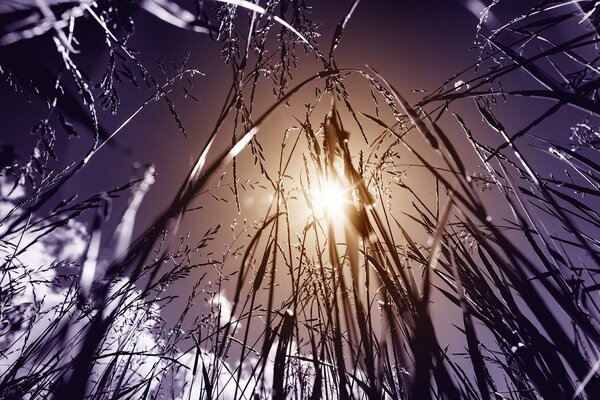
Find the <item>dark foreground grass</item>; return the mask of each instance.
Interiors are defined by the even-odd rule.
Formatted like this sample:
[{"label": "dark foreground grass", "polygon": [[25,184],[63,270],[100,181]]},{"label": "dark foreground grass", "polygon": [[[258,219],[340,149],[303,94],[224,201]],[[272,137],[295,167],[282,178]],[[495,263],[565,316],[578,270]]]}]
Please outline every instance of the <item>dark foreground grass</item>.
[{"label": "dark foreground grass", "polygon": [[[320,51],[305,1],[274,1],[261,8],[247,1],[199,2],[196,15],[166,0],[149,0],[137,5],[171,24],[223,41],[223,55],[234,75],[220,115],[196,161],[169,206],[152,221],[136,221],[138,208],[155,179],[152,167],[126,185],[82,200],[58,198],[59,191],[152,102],[164,100],[183,134],[187,133],[169,93],[180,86],[193,99],[188,83],[199,72],[182,63],[160,68],[168,77],[162,84],[139,62],[126,40],[132,33],[128,2],[38,2],[36,13],[7,13],[6,18],[23,22],[0,38],[3,46],[49,33],[62,59],[62,71],[51,83],[58,88],[67,79],[75,87],[95,138],[90,150],[63,169],[54,169],[56,125],[72,135],[78,133],[51,96],[47,116],[33,129],[38,141],[27,164],[3,164],[0,230],[3,261],[0,279],[2,304],[0,390],[1,398],[112,399],[198,398],[417,399],[547,399],[596,398],[600,392],[598,277],[600,271],[599,234],[598,94],[599,82],[597,6],[593,1],[545,2],[488,33],[478,30],[476,63],[412,105],[394,85],[398,78],[381,76],[374,68],[343,69],[335,63],[335,51],[359,1],[349,4],[347,17],[337,25],[328,54]],[[230,253],[218,259],[211,248],[222,227],[203,227],[201,237],[179,237],[178,227],[191,210],[211,204],[206,198],[233,202],[243,217],[245,193],[267,189],[272,200],[261,219],[236,234]],[[86,18],[100,25],[107,37],[109,58],[106,74],[95,88],[70,57],[76,50],[73,18]],[[113,132],[102,132],[95,108],[104,107],[119,115],[118,82],[146,85],[153,94]],[[262,135],[272,116],[308,89],[315,90],[303,114],[282,135],[279,153],[266,157]],[[291,78],[300,48],[315,56],[322,68],[301,83]],[[106,229],[109,204],[120,200],[129,204],[113,234]],[[257,87],[270,84],[276,88],[273,103],[264,111],[254,110]],[[371,110],[354,108],[352,81],[371,91]],[[335,212],[323,205],[318,193],[341,187]],[[568,118],[572,137],[557,137],[548,128],[557,119]],[[32,89],[19,83],[17,72],[3,67],[4,77],[18,90]],[[227,150],[216,149],[229,124],[234,127]],[[256,166],[256,177],[240,168],[245,152]],[[182,294],[173,289],[182,280],[194,281],[190,293]],[[223,171],[232,171],[232,181],[214,183]],[[133,238],[133,222],[149,228]],[[516,128],[510,113],[528,121]],[[186,299],[173,317],[175,299]],[[553,160],[555,174],[540,159]],[[231,190],[227,197],[217,194],[224,186]],[[237,13],[249,18],[238,26]],[[533,112],[514,107],[529,103]],[[280,47],[271,53],[273,36]],[[423,183],[409,179],[414,172]],[[520,74],[519,86],[511,77]]]}]

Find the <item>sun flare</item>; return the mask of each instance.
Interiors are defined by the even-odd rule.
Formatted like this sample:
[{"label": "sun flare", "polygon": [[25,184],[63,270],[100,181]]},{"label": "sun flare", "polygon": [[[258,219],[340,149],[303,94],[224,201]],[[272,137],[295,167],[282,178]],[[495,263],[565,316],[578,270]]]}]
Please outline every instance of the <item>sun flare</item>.
[{"label": "sun flare", "polygon": [[326,181],[321,187],[313,191],[313,195],[312,195],[314,207],[318,215],[331,218],[332,219],[338,219],[343,217],[345,206],[349,203],[349,198],[348,190],[336,182],[330,181]]}]

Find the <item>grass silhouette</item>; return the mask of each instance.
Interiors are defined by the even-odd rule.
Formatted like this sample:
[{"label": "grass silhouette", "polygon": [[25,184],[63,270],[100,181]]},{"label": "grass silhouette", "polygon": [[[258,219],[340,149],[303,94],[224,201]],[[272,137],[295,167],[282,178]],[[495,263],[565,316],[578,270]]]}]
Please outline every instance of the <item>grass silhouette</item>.
[{"label": "grass silhouette", "polygon": [[[598,276],[600,271],[598,195],[600,167],[598,163],[598,9],[594,1],[545,1],[484,34],[485,17],[504,2],[494,1],[483,13],[476,34],[476,62],[412,104],[393,84],[398,77],[381,75],[374,67],[342,68],[336,64],[336,50],[351,18],[360,18],[359,1],[349,2],[346,17],[337,23],[328,53],[321,51],[307,1],[231,1],[197,2],[195,12],[169,0],[107,1],[39,1],[3,11],[2,73],[9,86],[47,99],[46,114],[31,130],[36,140],[28,161],[2,160],[0,208],[1,269],[0,390],[1,398],[108,399],[204,398],[393,399],[593,399],[600,391]],[[191,84],[201,73],[184,62],[159,65],[163,78],[151,73],[128,43],[138,9],[194,34],[210,35],[223,46],[221,55],[232,72],[228,94],[214,125],[169,205],[153,221],[140,220],[139,208],[157,177],[151,165],[123,186],[88,197],[64,198],[62,190],[128,127],[134,124],[149,103],[164,102],[183,136],[188,132],[172,93],[177,89],[195,101]],[[42,90],[20,78],[10,53],[12,47],[45,35],[51,37],[62,66]],[[180,227],[193,211],[231,201],[240,217],[254,218],[243,199],[268,192],[269,202],[254,222],[223,221],[217,226],[202,226],[202,236],[180,235]],[[105,74],[95,83],[74,60],[79,51],[75,19],[90,21],[106,38],[108,58]],[[58,127],[70,137],[91,129],[95,140],[81,157],[58,168]],[[309,90],[305,109],[281,135],[266,134],[276,116]],[[128,116],[121,110],[119,89],[145,85],[151,94]],[[314,58],[320,67],[303,80],[294,77],[300,49]],[[572,135],[567,139],[545,134],[557,118],[568,118]],[[234,238],[226,254],[218,258],[213,247],[229,224]],[[370,90],[370,109],[355,105],[354,79]],[[256,104],[261,86],[274,87],[272,101],[264,110]],[[99,123],[102,107],[121,121],[111,132]],[[445,346],[449,336],[465,350],[456,353]],[[510,115],[526,115],[527,123],[517,129]],[[110,206],[126,203],[122,216],[111,216]],[[550,173],[540,157],[552,161],[561,174]],[[63,107],[65,97],[78,104],[79,111]],[[193,282],[189,294],[177,290],[184,281]],[[565,36],[563,26],[581,25]],[[145,226],[138,236],[132,225]],[[322,196],[336,187],[336,196]],[[55,90],[68,85],[76,91]]]}]

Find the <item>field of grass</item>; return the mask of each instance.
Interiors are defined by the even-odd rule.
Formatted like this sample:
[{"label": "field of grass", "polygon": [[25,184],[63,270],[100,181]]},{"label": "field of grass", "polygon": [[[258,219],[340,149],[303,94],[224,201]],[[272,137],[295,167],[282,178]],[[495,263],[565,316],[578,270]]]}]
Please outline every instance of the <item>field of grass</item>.
[{"label": "field of grass", "polygon": [[[0,399],[598,399],[600,392],[600,4],[595,1],[542,1],[513,16],[509,0],[458,2],[474,13],[472,63],[423,89],[406,90],[401,77],[385,74],[358,59],[351,65],[335,62],[339,46],[352,46],[344,35],[370,1],[342,1],[342,19],[315,23],[310,0],[228,1],[118,0],[33,0],[0,5],[0,64],[3,98],[30,98],[26,111],[31,132],[23,155],[14,153],[9,126],[0,126]],[[114,174],[102,153],[128,151],[122,136],[131,133],[157,102],[185,140],[198,128],[204,135],[185,176],[164,175],[153,165],[136,164],[132,178],[109,191],[89,180],[79,195],[76,183],[91,168],[104,175]],[[203,55],[219,61],[230,77],[218,96],[201,92],[205,77],[184,52],[182,61],[160,60],[154,66],[141,62],[145,48],[131,48],[136,20],[147,16],[218,45],[220,53]],[[182,111],[226,99],[200,128],[186,124]],[[53,56],[52,69],[23,63],[29,50]],[[102,61],[102,75],[88,77],[80,52]],[[172,183],[164,208],[152,190],[162,179]],[[140,148],[160,147],[168,153],[169,143],[140,144]],[[77,140],[77,151],[60,151]]]}]

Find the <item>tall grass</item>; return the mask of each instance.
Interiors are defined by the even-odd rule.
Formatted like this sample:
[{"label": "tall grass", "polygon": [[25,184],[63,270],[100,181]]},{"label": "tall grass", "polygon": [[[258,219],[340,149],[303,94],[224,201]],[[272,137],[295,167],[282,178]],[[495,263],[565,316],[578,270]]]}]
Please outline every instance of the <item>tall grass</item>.
[{"label": "tall grass", "polygon": [[[139,221],[138,210],[156,178],[152,166],[123,186],[84,199],[59,197],[58,192],[82,169],[153,101],[165,101],[180,131],[187,133],[170,94],[176,88],[195,98],[188,83],[199,71],[178,63],[162,85],[126,43],[133,31],[127,12],[136,5],[112,2],[37,2],[40,12],[0,38],[3,46],[43,34],[51,34],[64,66],[53,85],[75,84],[95,137],[88,151],[63,169],[53,169],[58,126],[73,136],[76,132],[55,96],[48,101],[48,113],[32,130],[38,139],[29,161],[21,165],[10,160],[3,167],[0,208],[2,316],[0,398],[137,398],[459,399],[543,399],[596,398],[600,392],[600,312],[597,301],[600,273],[598,194],[598,18],[596,2],[542,2],[527,13],[489,31],[481,21],[477,33],[475,63],[413,104],[394,85],[399,77],[385,77],[369,66],[347,69],[337,66],[334,53],[351,18],[360,18],[359,0],[349,4],[347,16],[337,24],[328,54],[321,52],[305,1],[270,1],[263,7],[244,1],[197,2],[196,14],[166,0],[141,1],[138,6],[169,23],[223,41],[222,56],[234,73],[227,97],[204,146],[169,206],[152,221]],[[201,228],[199,237],[180,235],[179,228],[193,210],[231,200],[240,214],[252,216],[243,199],[267,192],[272,200],[255,222],[231,223],[234,239],[221,259],[214,252],[228,222]],[[73,18],[87,18],[100,26],[108,41],[108,70],[96,87],[70,57],[77,49]],[[103,134],[96,109],[104,106],[119,116],[119,82],[147,86],[152,95],[114,131]],[[314,90],[302,115],[279,137],[261,135],[286,104]],[[300,83],[292,77],[300,48],[313,55],[322,68]],[[108,230],[109,204],[120,201],[128,205],[114,233]],[[274,101],[263,111],[255,104],[259,87],[273,85]],[[550,135],[547,127],[566,118],[572,127],[570,137]],[[357,109],[354,88],[371,90],[371,109]],[[333,211],[318,196],[332,186],[342,188]],[[12,71],[2,68],[5,78],[18,90],[27,90]],[[177,291],[181,281],[192,281],[190,294]],[[133,222],[148,227],[134,238]],[[229,134],[226,148],[218,150],[221,136]],[[527,121],[517,128],[510,115]],[[487,13],[503,5],[495,1]]]}]

